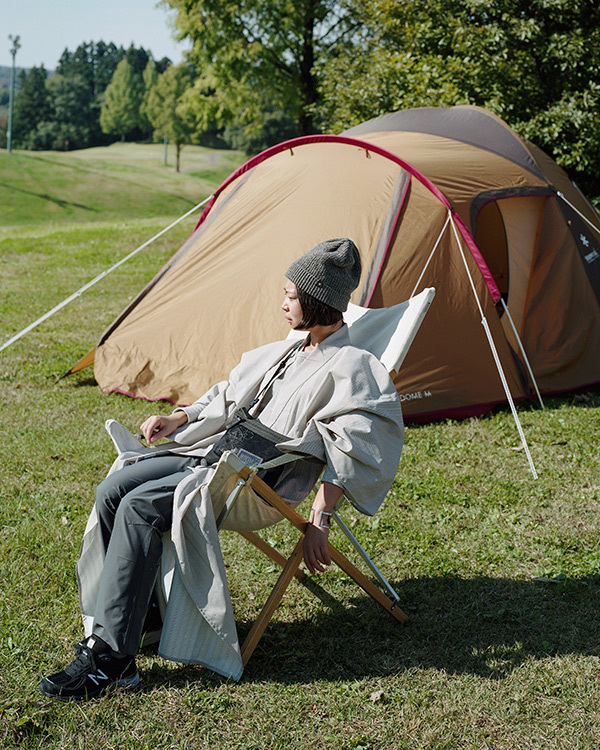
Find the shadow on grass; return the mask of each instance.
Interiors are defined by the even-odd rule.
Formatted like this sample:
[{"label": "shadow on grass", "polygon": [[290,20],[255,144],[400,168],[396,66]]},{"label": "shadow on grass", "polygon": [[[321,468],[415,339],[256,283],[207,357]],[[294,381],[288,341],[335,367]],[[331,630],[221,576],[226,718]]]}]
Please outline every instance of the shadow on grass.
[{"label": "shadow on grass", "polygon": [[[359,595],[341,604],[311,579],[306,585],[321,599],[321,608],[308,620],[292,622],[273,621],[268,627],[242,677],[245,682],[311,683],[384,676],[417,668],[439,670],[453,674],[470,674],[497,680],[503,679],[525,662],[569,655],[596,656],[600,653],[600,620],[597,609],[600,575],[554,583],[542,583],[484,577],[472,579],[445,577],[408,580],[398,585],[404,607],[412,621],[404,626],[394,620],[366,596]],[[205,686],[222,683],[222,678],[196,667],[156,670],[157,664],[144,679],[148,688],[166,682],[172,686],[198,680]],[[240,641],[245,637],[252,623],[239,623]]]},{"label": "shadow on grass", "polygon": [[[76,380],[72,380],[71,384],[74,388],[89,387],[98,387],[97,382],[93,376],[94,375],[89,375]],[[66,373],[56,380],[57,384],[70,375]]]},{"label": "shadow on grass", "polygon": [[98,209],[90,206],[69,201],[64,200],[46,193],[41,193],[17,187],[11,184],[0,183],[0,187],[5,187],[12,191],[16,191],[22,193],[46,200],[54,203],[61,208],[73,207],[82,209],[89,212],[98,213]]},{"label": "shadow on grass", "polygon": [[[148,184],[143,179],[132,179],[132,164],[104,163],[108,168],[104,169],[98,166],[86,166],[82,163],[66,162],[60,160],[56,160],[28,153],[26,158],[50,164],[55,168],[60,167],[66,170],[105,177],[115,180],[122,180],[132,184],[148,188]],[[180,193],[163,190],[162,194],[181,200],[185,203],[189,203],[190,208],[195,205],[194,201],[181,196]],[[207,170],[207,175],[214,177],[210,170]],[[99,209],[91,208],[87,209],[98,212]],[[22,192],[30,192],[23,189]],[[60,152],[63,153],[72,153],[70,152]],[[39,194],[32,193],[34,196]],[[228,170],[225,175],[229,174]]]},{"label": "shadow on grass", "polygon": [[547,407],[554,408],[558,408],[563,405],[576,405],[582,408],[596,408],[600,407],[600,384],[592,384],[592,385],[571,391],[544,397],[544,402]]}]

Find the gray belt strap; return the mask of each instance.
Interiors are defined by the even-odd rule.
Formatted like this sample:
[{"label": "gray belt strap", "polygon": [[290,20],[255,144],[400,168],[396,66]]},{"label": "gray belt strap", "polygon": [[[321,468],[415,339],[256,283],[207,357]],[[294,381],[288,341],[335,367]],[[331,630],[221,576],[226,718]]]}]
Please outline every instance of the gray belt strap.
[{"label": "gray belt strap", "polygon": [[285,453],[269,461],[260,464],[253,468],[257,470],[262,470],[274,468],[296,460],[307,457],[303,454],[299,454],[289,452],[291,453]]}]

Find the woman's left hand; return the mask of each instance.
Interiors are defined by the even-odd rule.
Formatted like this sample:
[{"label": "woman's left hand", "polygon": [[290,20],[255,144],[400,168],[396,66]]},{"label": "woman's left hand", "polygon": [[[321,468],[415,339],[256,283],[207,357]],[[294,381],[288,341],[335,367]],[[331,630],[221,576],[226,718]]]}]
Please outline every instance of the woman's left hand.
[{"label": "woman's left hand", "polygon": [[321,525],[324,519],[330,519],[332,511],[343,493],[341,488],[329,482],[322,481],[312,506],[312,520],[308,523],[303,544],[303,555],[305,563],[311,573],[323,572],[327,566],[331,564],[331,560],[328,548],[329,525]]},{"label": "woman's left hand", "polygon": [[303,545],[303,555],[305,563],[311,573],[319,572],[323,572],[327,566],[331,564],[331,560],[328,549],[329,528],[324,528],[316,526],[312,523],[308,523],[306,533]]}]

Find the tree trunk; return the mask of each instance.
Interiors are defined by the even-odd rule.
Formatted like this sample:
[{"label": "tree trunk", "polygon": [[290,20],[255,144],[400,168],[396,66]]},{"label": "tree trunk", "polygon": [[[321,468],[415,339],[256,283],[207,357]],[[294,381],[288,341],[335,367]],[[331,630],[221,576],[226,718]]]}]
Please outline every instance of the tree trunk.
[{"label": "tree trunk", "polygon": [[178,143],[176,143],[176,155],[175,166],[176,172],[180,172],[180,155],[181,145],[178,141]]},{"label": "tree trunk", "polygon": [[313,130],[313,121],[312,106],[316,103],[317,93],[317,87],[315,78],[312,71],[314,64],[314,33],[315,19],[314,0],[308,0],[304,20],[304,26],[302,56],[300,62],[300,76],[301,110],[298,123],[300,135],[311,135]]}]

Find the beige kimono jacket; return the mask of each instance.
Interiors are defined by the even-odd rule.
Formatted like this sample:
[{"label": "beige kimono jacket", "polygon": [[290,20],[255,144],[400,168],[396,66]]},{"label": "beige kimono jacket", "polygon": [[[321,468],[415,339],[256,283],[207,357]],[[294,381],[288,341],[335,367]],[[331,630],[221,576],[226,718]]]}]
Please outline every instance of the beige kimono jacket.
[{"label": "beige kimono jacket", "polygon": [[[298,451],[318,459],[318,463],[303,461],[289,465],[275,489],[292,502],[308,495],[320,471],[319,463],[326,465],[322,479],[342,487],[347,498],[361,511],[373,516],[385,497],[396,474],[403,441],[403,423],[400,403],[390,376],[375,357],[350,345],[347,326],[343,326],[303,359],[302,365],[285,375],[275,395],[260,413],[261,421],[290,439],[278,446],[284,451]],[[166,542],[162,564],[162,589],[166,603],[159,655],[175,661],[198,663],[238,680],[242,673],[239,646],[214,519],[232,487],[223,464],[197,468],[176,488],[170,542]],[[287,340],[270,344],[246,353],[227,381],[219,383],[189,407],[184,407],[189,422],[173,434],[173,442],[154,448],[141,448],[122,452],[112,470],[148,452],[205,456],[221,435],[237,407],[249,405],[295,343]],[[103,563],[103,551],[94,511],[86,529],[78,565],[81,607],[87,633],[91,631],[96,594]],[[280,514],[248,491],[239,499],[223,528],[242,530],[264,527],[280,520]]]}]

